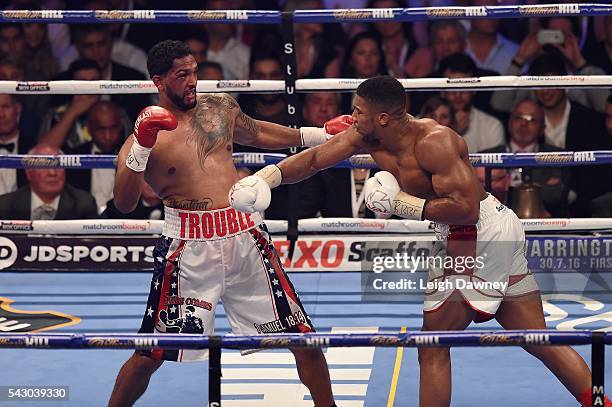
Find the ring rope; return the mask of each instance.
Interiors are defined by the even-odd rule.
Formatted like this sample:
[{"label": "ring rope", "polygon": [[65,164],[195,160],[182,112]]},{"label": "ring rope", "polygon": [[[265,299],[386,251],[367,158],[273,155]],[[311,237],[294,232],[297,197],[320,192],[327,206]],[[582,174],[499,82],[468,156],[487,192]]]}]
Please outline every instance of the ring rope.
[{"label": "ring rope", "polygon": [[[559,167],[612,164],[612,150],[602,150],[598,151],[519,153],[480,153],[468,154],[473,167],[502,168],[535,167]],[[34,155],[0,154],[0,168],[12,168],[16,169],[35,168],[90,169],[105,168],[116,168],[116,155]],[[238,167],[258,167],[273,164],[277,164],[288,155],[277,153],[233,153],[234,164]],[[366,154],[361,154],[342,161],[334,166],[334,168],[379,168],[371,156]]]},{"label": "ring rope", "polygon": [[[164,220],[127,220],[93,219],[89,220],[37,220],[33,221],[19,220],[0,220],[0,234],[35,234],[80,235],[90,234],[113,235],[120,234],[124,235],[161,234],[164,224]],[[344,232],[377,233],[425,234],[433,234],[435,223],[428,221],[418,221],[402,219],[329,218],[312,218],[298,220],[298,231],[303,232],[329,232],[340,233]],[[600,232],[612,230],[612,218],[547,218],[543,219],[521,219],[526,232]],[[287,229],[287,220],[266,220],[266,225],[269,231],[274,234],[285,233]]]},{"label": "ring rope", "polygon": [[[468,78],[427,78],[399,79],[404,88],[412,91],[457,90],[509,90],[519,88],[535,89],[560,87],[565,88],[612,88],[612,75],[565,75],[563,76],[492,76]],[[153,94],[159,93],[153,82],[136,80],[116,81],[105,80],[101,81],[62,80],[58,81],[0,81],[0,93],[29,95],[34,94]],[[215,93],[223,92],[242,93],[256,93],[260,92],[283,93],[285,89],[285,80],[198,80],[196,92]],[[299,79],[295,81],[295,91],[300,92],[331,91],[354,91],[364,79],[340,78],[323,78],[321,79]]]},{"label": "ring rope", "polygon": [[[366,346],[383,347],[431,347],[454,346],[458,347],[491,346],[558,345],[584,345],[592,343],[593,332],[589,331],[510,330],[506,331],[480,331],[476,332],[462,331],[446,331],[375,334],[325,334],[319,333],[256,335],[229,335],[220,337],[221,347],[236,349],[306,347],[362,347]],[[74,349],[90,348],[121,349],[148,349],[153,348],[176,349],[201,349],[210,347],[213,336],[184,334],[178,335],[165,334],[161,335],[149,334],[128,335],[112,334],[105,335],[95,334],[0,334],[0,348],[19,348]],[[605,344],[612,344],[612,333],[605,333]]]},{"label": "ring rope", "polygon": [[[297,10],[289,13],[295,23],[320,23],[392,21],[399,22],[436,20],[443,19],[515,18],[565,16],[591,16],[608,15],[612,13],[611,5],[593,3],[581,4],[571,3],[565,4],[495,6],[457,7],[386,8],[382,9],[344,9],[322,10]],[[282,19],[282,11],[248,10],[5,10],[0,12],[0,22],[35,23],[157,23],[219,23],[280,24]]]}]

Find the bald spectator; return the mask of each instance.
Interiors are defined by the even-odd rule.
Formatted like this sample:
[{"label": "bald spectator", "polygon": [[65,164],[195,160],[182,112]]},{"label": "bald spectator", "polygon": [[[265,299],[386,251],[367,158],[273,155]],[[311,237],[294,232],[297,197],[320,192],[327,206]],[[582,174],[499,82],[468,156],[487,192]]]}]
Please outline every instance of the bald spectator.
[{"label": "bald spectator", "polygon": [[197,79],[200,80],[224,80],[223,73],[223,69],[220,64],[215,62],[205,61],[198,64]]},{"label": "bald spectator", "polygon": [[[563,151],[562,149],[546,143],[544,139],[545,123],[543,110],[538,104],[530,100],[524,100],[516,105],[511,114],[508,126],[510,137],[510,141],[504,145],[494,148],[482,151],[482,153],[522,153],[555,152]],[[520,187],[525,181],[533,182],[541,187],[541,195],[545,209],[554,217],[569,217],[568,209],[569,177],[569,169],[546,167],[533,168],[511,169],[510,189]],[[509,206],[513,205],[511,193],[507,202]]]},{"label": "bald spectator", "polygon": [[[106,101],[99,101],[88,110],[85,124],[92,140],[76,148],[66,150],[66,154],[97,154],[116,155],[127,135],[121,119],[121,111],[114,103]],[[100,212],[103,211],[108,201],[112,199],[115,173],[115,169],[94,169],[90,170],[69,170],[68,175],[69,183],[92,194],[95,198]]]},{"label": "bald spectator", "polygon": [[[26,154],[36,143],[35,136],[22,134],[18,126],[22,108],[21,104],[18,100],[16,95],[6,94],[0,94],[0,154]],[[7,168],[2,168],[0,171],[0,194],[3,194],[15,191],[18,187],[26,184],[26,179],[24,171]]]},{"label": "bald spectator", "polygon": [[[43,169],[29,169],[25,171],[29,184],[20,188],[16,191],[0,196],[0,218],[4,219],[23,220],[85,219],[97,217],[97,210],[94,198],[86,192],[65,183],[65,170],[56,168],[47,168]],[[29,154],[56,155],[62,152],[58,149],[49,145],[39,144],[29,151]]]}]

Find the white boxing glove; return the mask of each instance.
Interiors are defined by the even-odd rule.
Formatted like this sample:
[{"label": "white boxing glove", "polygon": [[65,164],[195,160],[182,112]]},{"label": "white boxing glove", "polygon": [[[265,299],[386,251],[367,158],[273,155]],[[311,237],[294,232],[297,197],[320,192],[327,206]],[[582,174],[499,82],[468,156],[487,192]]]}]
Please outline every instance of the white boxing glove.
[{"label": "white boxing glove", "polygon": [[401,190],[399,184],[391,172],[383,171],[379,171],[367,180],[364,185],[365,203],[368,208],[369,209],[382,218],[387,218],[393,215],[393,203],[396,196]]},{"label": "white boxing glove", "polygon": [[265,211],[271,203],[271,189],[281,184],[282,177],[280,171],[276,165],[270,165],[250,176],[245,177],[234,184],[229,192],[228,198],[231,206],[239,211],[248,213],[261,212]]},{"label": "white boxing glove", "polygon": [[387,218],[394,215],[413,220],[423,220],[423,216],[426,200],[413,196],[402,191],[398,182],[391,172],[384,171],[380,171],[366,181],[364,185],[365,201],[366,206],[376,214],[377,218]]}]

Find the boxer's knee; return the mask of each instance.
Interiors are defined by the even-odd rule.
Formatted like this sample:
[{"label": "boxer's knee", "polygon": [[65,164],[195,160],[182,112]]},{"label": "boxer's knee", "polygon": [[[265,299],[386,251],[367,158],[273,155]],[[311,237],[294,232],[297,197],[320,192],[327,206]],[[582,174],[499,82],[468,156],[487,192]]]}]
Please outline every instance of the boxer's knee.
[{"label": "boxer's knee", "polygon": [[419,348],[418,353],[418,360],[420,365],[437,366],[442,366],[450,364],[450,348]]}]

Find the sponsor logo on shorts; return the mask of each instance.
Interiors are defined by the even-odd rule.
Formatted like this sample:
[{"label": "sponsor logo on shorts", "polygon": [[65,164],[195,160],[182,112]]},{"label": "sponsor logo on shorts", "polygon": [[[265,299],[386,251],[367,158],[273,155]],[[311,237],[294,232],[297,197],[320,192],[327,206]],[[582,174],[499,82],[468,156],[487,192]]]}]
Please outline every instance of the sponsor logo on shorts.
[{"label": "sponsor logo on shorts", "polygon": [[239,232],[248,230],[256,226],[250,214],[240,212],[232,208],[224,210],[208,212],[187,212],[179,211],[178,216],[180,219],[180,238],[187,239],[210,239],[216,237],[224,237],[233,235]]},{"label": "sponsor logo on shorts", "polygon": [[251,85],[249,80],[218,80],[216,86],[218,88],[249,88]]},{"label": "sponsor logo on shorts", "polygon": [[33,230],[32,221],[0,221],[0,230],[5,231],[29,231]]},{"label": "sponsor logo on shorts", "polygon": [[173,305],[192,305],[196,307],[210,311],[212,310],[212,304],[206,300],[189,297],[185,298],[186,297],[174,296],[169,296],[165,298],[164,304],[164,308]]},{"label": "sponsor logo on shorts", "polygon": [[16,309],[11,306],[13,300],[8,298],[0,297],[0,332],[9,333],[26,333],[50,330],[66,326],[74,325],[80,322],[80,318],[65,314],[53,311],[24,311]]},{"label": "sponsor logo on shorts", "polygon": [[31,91],[49,91],[50,87],[48,82],[18,82],[17,84],[16,91],[20,92]]}]

